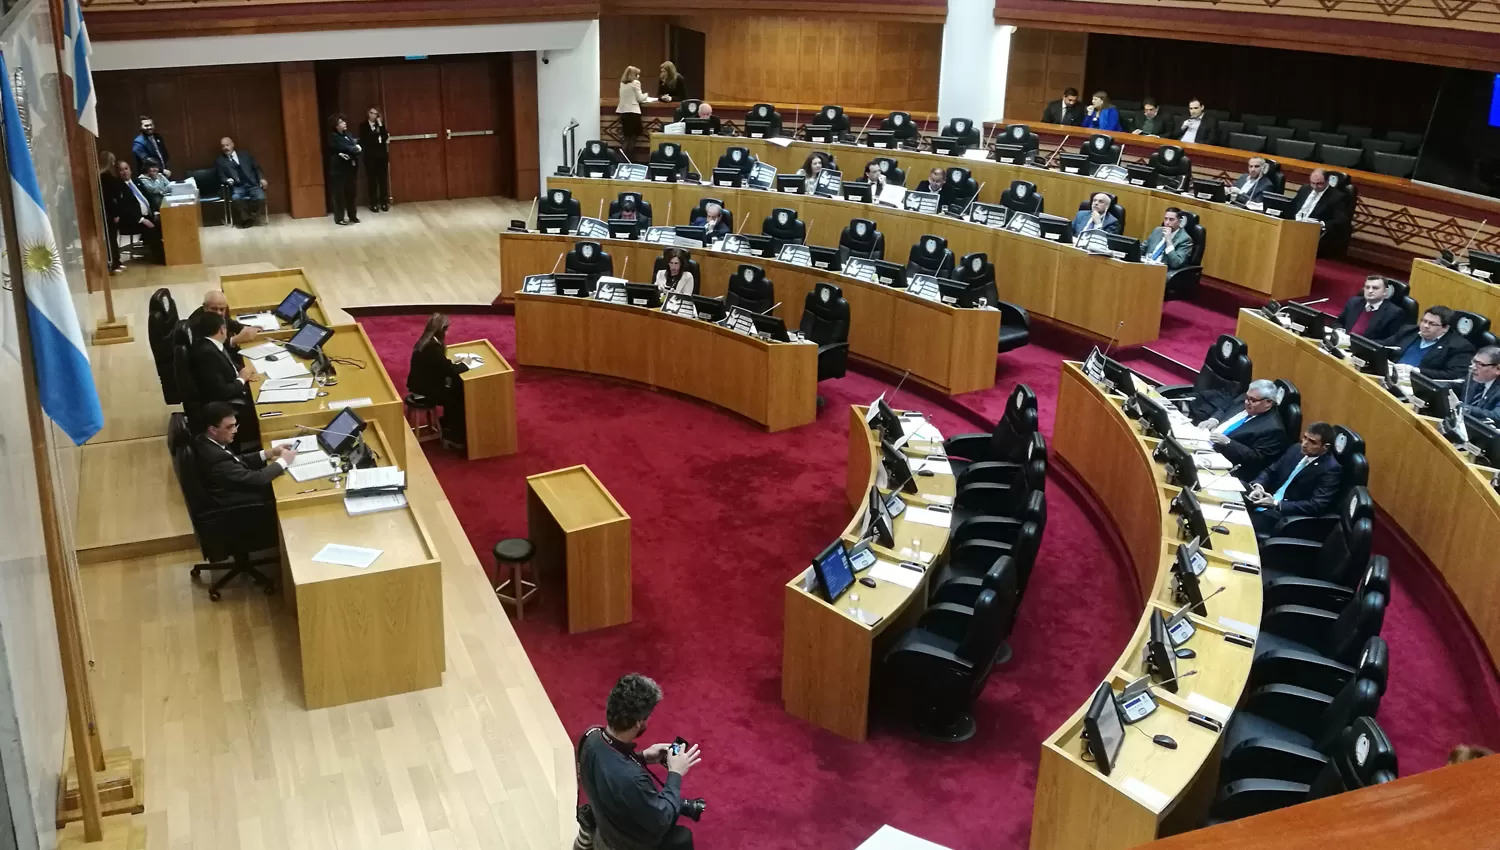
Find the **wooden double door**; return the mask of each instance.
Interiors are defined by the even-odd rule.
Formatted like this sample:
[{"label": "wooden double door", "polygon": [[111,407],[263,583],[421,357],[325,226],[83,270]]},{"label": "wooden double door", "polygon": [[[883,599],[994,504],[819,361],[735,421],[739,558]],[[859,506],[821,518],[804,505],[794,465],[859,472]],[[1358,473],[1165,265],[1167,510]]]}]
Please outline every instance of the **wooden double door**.
[{"label": "wooden double door", "polygon": [[[501,56],[456,57],[427,60],[337,64],[336,104],[327,111],[343,111],[356,135],[370,105],[382,107],[390,137],[390,190],[396,202],[438,200],[515,194],[514,154],[509,127],[500,122],[512,112],[509,57]],[[359,203],[366,203],[366,177],[360,174]]]}]

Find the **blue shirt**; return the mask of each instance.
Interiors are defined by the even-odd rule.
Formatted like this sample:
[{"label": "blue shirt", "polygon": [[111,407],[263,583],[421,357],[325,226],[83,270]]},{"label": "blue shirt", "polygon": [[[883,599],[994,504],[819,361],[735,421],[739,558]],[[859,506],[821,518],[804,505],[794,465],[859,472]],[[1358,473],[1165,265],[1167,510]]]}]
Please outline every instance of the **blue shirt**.
[{"label": "blue shirt", "polygon": [[1436,344],[1437,340],[1431,341],[1425,340],[1419,336],[1415,341],[1404,349],[1397,363],[1415,367],[1419,366],[1426,349]]}]

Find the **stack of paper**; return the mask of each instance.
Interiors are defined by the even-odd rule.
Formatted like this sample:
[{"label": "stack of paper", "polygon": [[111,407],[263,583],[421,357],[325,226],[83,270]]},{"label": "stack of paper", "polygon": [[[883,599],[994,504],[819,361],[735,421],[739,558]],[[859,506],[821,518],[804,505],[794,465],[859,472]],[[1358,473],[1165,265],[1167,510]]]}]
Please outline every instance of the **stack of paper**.
[{"label": "stack of paper", "polygon": [[924,442],[943,442],[943,437],[936,427],[924,419],[901,419],[903,432],[909,439]]},{"label": "stack of paper", "polygon": [[352,492],[357,492],[362,490],[392,488],[403,488],[407,485],[405,472],[396,466],[382,466],[384,467],[360,468],[355,469],[350,472],[347,487]]},{"label": "stack of paper", "polygon": [[266,359],[250,360],[256,371],[266,376],[267,380],[286,379],[310,375],[310,371],[304,363],[287,355],[284,355],[275,361]]},{"label": "stack of paper", "polygon": [[382,554],[384,550],[330,543],[312,557],[312,561],[347,566],[364,569],[369,567]]},{"label": "stack of paper", "polygon": [[1172,436],[1180,440],[1186,440],[1204,442],[1210,440],[1210,432],[1197,426],[1185,419],[1179,421],[1174,418],[1172,424]]},{"label": "stack of paper", "polygon": [[257,404],[280,404],[309,402],[315,399],[317,391],[313,388],[299,389],[274,389],[263,386],[257,396]]},{"label": "stack of paper", "polygon": [[1215,452],[1194,452],[1194,465],[1200,470],[1228,471],[1233,467],[1233,463],[1227,458]]},{"label": "stack of paper", "polygon": [[241,349],[242,356],[257,360],[281,353],[285,350],[282,347],[273,343],[267,342],[249,348]]},{"label": "stack of paper", "polygon": [[311,389],[313,385],[313,378],[309,375],[289,378],[268,379],[262,382],[261,390],[270,390]]},{"label": "stack of paper", "polygon": [[304,464],[298,463],[293,465],[288,471],[297,482],[302,483],[313,480],[330,477],[339,471],[330,458],[325,455],[322,459]]},{"label": "stack of paper", "polygon": [[329,401],[327,407],[334,410],[346,408],[353,408],[365,406],[372,404],[372,399],[368,397],[336,401]]},{"label": "stack of paper", "polygon": [[404,493],[378,493],[361,495],[346,495],[344,502],[348,515],[353,516],[392,510],[398,510],[407,506],[407,501]]},{"label": "stack of paper", "polygon": [[482,367],[485,362],[482,356],[477,354],[465,352],[460,352],[453,355],[454,360],[465,365],[470,369],[476,369]]},{"label": "stack of paper", "polygon": [[280,321],[273,313],[257,313],[259,314],[240,315],[236,317],[239,322],[245,326],[254,327],[263,331],[277,331],[280,327]]},{"label": "stack of paper", "polygon": [[923,572],[905,567],[883,560],[877,560],[876,564],[871,567],[867,574],[870,577],[882,581],[890,582],[906,588],[913,589],[919,585],[924,574]]}]

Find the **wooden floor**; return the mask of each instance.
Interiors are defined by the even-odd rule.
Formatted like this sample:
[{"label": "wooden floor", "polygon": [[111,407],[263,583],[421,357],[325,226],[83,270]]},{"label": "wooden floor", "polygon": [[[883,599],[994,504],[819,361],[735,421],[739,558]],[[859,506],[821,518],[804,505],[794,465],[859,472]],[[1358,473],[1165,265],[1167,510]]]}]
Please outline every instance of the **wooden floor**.
[{"label": "wooden floor", "polygon": [[[129,745],[147,764],[146,824],[151,848],[561,848],[571,842],[576,794],[570,741],[419,447],[408,444],[408,497],[433,535],[443,560],[447,668],[441,688],[314,712],[302,709],[295,626],[277,598],[240,586],[214,604],[186,573],[199,554],[191,550],[90,564],[82,569],[99,718],[107,746]],[[91,349],[107,426],[83,451],[82,487],[96,490],[80,503],[79,545],[129,545],[133,538],[177,534],[187,521],[168,470],[143,467],[168,462],[162,442],[167,415],[144,337],[145,298],[158,286],[170,286],[185,315],[223,272],[294,266],[306,268],[329,304],[488,303],[499,289],[495,236],[525,205],[485,200],[400,206],[357,227],[277,218],[268,229],[204,231],[205,260],[217,266],[133,269],[114,279],[120,309],[133,315],[136,343]]]}]

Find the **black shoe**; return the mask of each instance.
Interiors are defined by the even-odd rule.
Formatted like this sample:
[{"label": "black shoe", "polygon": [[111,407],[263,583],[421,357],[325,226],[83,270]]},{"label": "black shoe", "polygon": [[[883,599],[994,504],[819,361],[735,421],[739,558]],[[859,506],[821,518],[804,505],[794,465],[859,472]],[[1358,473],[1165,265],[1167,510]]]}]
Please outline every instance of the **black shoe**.
[{"label": "black shoe", "polygon": [[360,223],[360,219],[355,216],[351,216],[349,220],[349,224],[355,224]]},{"label": "black shoe", "polygon": [[337,219],[335,223],[338,225],[343,226],[350,224],[352,222],[341,219]]},{"label": "black shoe", "polygon": [[378,205],[371,205],[369,208],[371,212],[380,212]]},{"label": "black shoe", "polygon": [[390,203],[383,203],[381,206],[381,211],[386,212],[390,210]]}]

